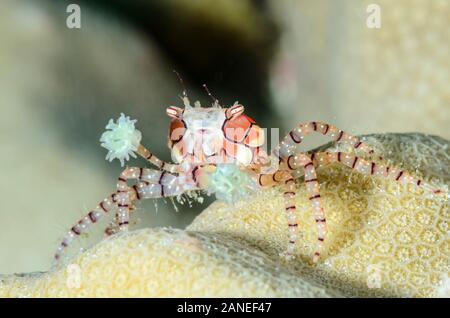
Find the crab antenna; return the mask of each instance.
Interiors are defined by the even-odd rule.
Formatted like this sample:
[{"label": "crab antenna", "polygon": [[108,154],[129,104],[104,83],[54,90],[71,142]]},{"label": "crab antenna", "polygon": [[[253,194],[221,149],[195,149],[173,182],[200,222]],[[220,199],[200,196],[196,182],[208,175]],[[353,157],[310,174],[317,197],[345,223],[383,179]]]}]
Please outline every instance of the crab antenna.
[{"label": "crab antenna", "polygon": [[182,97],[181,97],[183,101],[185,108],[185,109],[189,109],[191,106],[190,107],[190,102],[187,96],[187,92],[186,88],[184,84],[184,82],[179,73],[175,70],[172,71],[176,74],[176,75],[178,78],[181,85],[183,89],[182,93]]},{"label": "crab antenna", "polygon": [[217,106],[219,104],[219,100],[214,96],[211,93],[208,88],[206,84],[204,84],[202,85],[206,92],[207,92],[208,96],[210,96],[211,97],[213,101],[215,106]]},{"label": "crab antenna", "polygon": [[176,75],[181,85],[183,90],[182,92],[182,96],[185,97],[187,96],[187,92],[186,87],[185,88],[184,82],[179,73],[175,70],[172,71],[176,74]]}]

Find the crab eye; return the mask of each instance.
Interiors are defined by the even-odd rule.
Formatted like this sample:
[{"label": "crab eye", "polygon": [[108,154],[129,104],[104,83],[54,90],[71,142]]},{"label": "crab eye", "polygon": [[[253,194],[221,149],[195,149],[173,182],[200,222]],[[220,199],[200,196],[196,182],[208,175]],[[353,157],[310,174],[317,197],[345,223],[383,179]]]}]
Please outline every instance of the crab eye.
[{"label": "crab eye", "polygon": [[180,108],[174,106],[170,106],[166,109],[166,113],[169,117],[174,118],[180,118],[183,112],[184,111]]},{"label": "crab eye", "polygon": [[229,119],[235,118],[242,114],[244,111],[244,106],[240,105],[241,104],[237,104],[233,106],[226,110],[226,117]]}]

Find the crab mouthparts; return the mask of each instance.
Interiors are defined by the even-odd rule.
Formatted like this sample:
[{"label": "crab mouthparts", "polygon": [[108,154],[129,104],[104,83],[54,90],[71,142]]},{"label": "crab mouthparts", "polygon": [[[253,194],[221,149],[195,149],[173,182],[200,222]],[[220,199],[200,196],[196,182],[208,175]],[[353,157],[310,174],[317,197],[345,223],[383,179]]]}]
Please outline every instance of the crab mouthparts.
[{"label": "crab mouthparts", "polygon": [[203,135],[204,134],[208,134],[212,132],[212,131],[211,129],[207,129],[201,128],[203,129],[199,129],[198,132]]}]

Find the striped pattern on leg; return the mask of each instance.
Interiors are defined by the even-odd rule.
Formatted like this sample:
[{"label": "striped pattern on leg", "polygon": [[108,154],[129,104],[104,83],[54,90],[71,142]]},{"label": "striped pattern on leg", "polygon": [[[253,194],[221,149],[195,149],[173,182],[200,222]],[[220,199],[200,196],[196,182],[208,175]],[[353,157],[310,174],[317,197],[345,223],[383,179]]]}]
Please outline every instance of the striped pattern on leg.
[{"label": "striped pattern on leg", "polygon": [[293,258],[293,253],[296,242],[298,238],[298,233],[299,229],[298,224],[296,213],[296,206],[295,199],[296,191],[295,180],[289,172],[285,170],[278,170],[271,174],[259,174],[257,178],[260,187],[267,187],[282,184],[284,203],[284,209],[285,209],[288,226],[289,239],[287,249],[280,255],[283,256],[288,260]]},{"label": "striped pattern on leg", "polygon": [[298,144],[300,144],[306,136],[313,132],[317,132],[329,137],[338,143],[345,143],[356,149],[358,149],[366,153],[371,155],[374,153],[373,149],[363,142],[358,137],[350,135],[332,125],[320,122],[311,122],[309,123],[302,124],[290,131],[283,139],[277,150],[277,152],[284,158],[295,153]]},{"label": "striped pattern on leg", "polygon": [[[137,167],[132,167],[124,170],[118,179],[116,194],[118,208],[115,220],[120,230],[125,232],[128,228],[129,222],[129,215],[132,204],[135,199],[164,197],[174,195],[180,188],[176,181],[177,177],[163,170],[162,171]],[[130,189],[134,191],[128,191],[129,187],[127,181],[133,179],[138,180],[138,184]]]},{"label": "striped pattern on leg", "polygon": [[291,155],[284,160],[286,167],[290,170],[294,171],[303,168],[304,172],[305,185],[308,196],[313,208],[315,220],[318,228],[318,235],[315,253],[314,252],[313,261],[317,262],[320,256],[326,233],[326,219],[323,207],[322,206],[319,185],[316,170],[310,157],[302,153]]},{"label": "striped pattern on leg", "polygon": [[79,236],[87,230],[90,225],[95,223],[117,205],[116,194],[114,193],[100,202],[99,205],[76,223],[69,231],[64,237],[57,249],[54,258],[57,262],[61,258],[62,254],[69,246],[73,242],[75,238]]},{"label": "striped pattern on leg", "polygon": [[129,196],[129,187],[127,181],[129,179],[136,179],[135,173],[135,169],[140,169],[138,168],[126,168],[121,174],[118,179],[116,187],[117,212],[116,211],[115,221],[120,231],[127,231],[129,223],[129,216],[131,200]]},{"label": "striped pattern on leg", "polygon": [[179,166],[175,164],[167,163],[163,161],[158,158],[142,145],[141,144],[138,148],[137,153],[144,158],[149,162],[157,167],[158,169],[167,171],[173,173],[178,172],[178,168]]},{"label": "striped pattern on leg", "polygon": [[283,189],[284,191],[283,195],[284,201],[284,205],[288,226],[289,239],[286,250],[283,255],[288,260],[293,258],[293,254],[295,245],[298,239],[298,235],[299,229],[296,210],[296,201],[295,203],[296,187],[294,179],[291,175],[289,178],[284,181]]},{"label": "striped pattern on leg", "polygon": [[365,175],[378,176],[391,179],[401,183],[407,183],[416,185],[416,186],[424,188],[425,190],[437,195],[442,196],[446,195],[443,191],[420,179],[411,175],[404,170],[382,163],[378,163],[366,160],[355,155],[342,152],[324,152],[322,153],[316,153],[315,158],[329,163],[338,162],[359,172]]},{"label": "striped pattern on leg", "polygon": [[322,204],[321,200],[320,189],[317,177],[317,173],[312,161],[311,161],[303,166],[304,170],[305,186],[311,203],[313,208],[315,221],[317,225],[318,233],[316,248],[313,258],[313,262],[317,262],[321,254],[322,249],[326,235],[327,230],[326,227],[326,218],[324,210]]},{"label": "striped pattern on leg", "polygon": [[257,179],[258,185],[261,187],[268,187],[277,185],[283,182],[292,177],[288,171],[280,170],[278,170],[273,173],[263,174],[258,174]]},{"label": "striped pattern on leg", "polygon": [[[139,168],[129,168],[123,179],[119,180],[123,189],[125,187],[124,180],[133,179],[137,179],[138,183],[130,187],[129,190],[130,203],[128,207],[128,213],[132,211],[134,201],[152,198],[153,199],[180,195],[185,191],[190,190],[185,183],[184,178],[175,176],[165,171],[160,171],[151,169]],[[119,224],[124,222],[119,220],[119,214],[116,212],[116,216],[112,223],[106,228],[105,233],[108,236],[116,233],[121,230],[121,225]],[[119,197],[122,193],[117,193]]]}]

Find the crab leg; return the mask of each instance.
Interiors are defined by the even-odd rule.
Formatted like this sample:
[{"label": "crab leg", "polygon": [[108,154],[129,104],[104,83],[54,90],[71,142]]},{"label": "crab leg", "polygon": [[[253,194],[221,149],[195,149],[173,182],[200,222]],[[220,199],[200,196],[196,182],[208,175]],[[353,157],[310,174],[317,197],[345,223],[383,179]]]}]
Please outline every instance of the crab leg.
[{"label": "crab leg", "polygon": [[420,179],[409,174],[404,170],[382,163],[378,163],[366,160],[352,154],[341,152],[321,152],[316,154],[314,159],[320,164],[338,162],[359,172],[365,175],[379,176],[391,179],[401,183],[410,183],[423,188],[427,191],[440,196],[446,196],[445,192]]},{"label": "crab leg", "polygon": [[268,187],[277,185],[292,177],[288,171],[278,170],[273,173],[262,173],[257,175],[257,177],[258,183],[260,187]]},{"label": "crab leg", "polygon": [[58,247],[54,257],[57,262],[66,248],[73,242],[75,238],[81,235],[82,233],[87,231],[88,227],[92,224],[97,222],[101,218],[105,215],[107,215],[109,211],[117,205],[116,194],[114,193],[109,196],[103,200],[91,211],[74,225],[64,237]]},{"label": "crab leg", "polygon": [[289,236],[289,240],[284,255],[286,259],[290,259],[293,257],[293,253],[295,245],[298,239],[298,235],[299,229],[297,218],[295,198],[296,192],[296,187],[294,179],[290,174],[289,178],[284,181],[283,188],[284,191],[283,194],[286,216],[288,224]]},{"label": "crab leg", "polygon": [[[95,223],[112,209],[117,207],[118,209],[115,220],[120,230],[127,230],[129,222],[129,212],[132,205],[136,200],[174,196],[181,194],[188,190],[195,189],[190,184],[185,182],[185,178],[180,176],[175,176],[165,171],[140,168],[126,168],[119,178],[116,192],[103,200],[98,206],[75,224],[66,235],[59,246],[55,255],[55,261],[59,260],[63,252],[73,241],[77,237],[87,230],[90,225]],[[138,183],[132,186],[128,186],[127,179],[137,179]]]},{"label": "crab leg", "polygon": [[167,171],[173,173],[178,172],[179,170],[179,165],[175,164],[168,163],[164,161],[161,160],[152,153],[146,148],[142,145],[139,145],[137,152],[140,156],[144,158],[149,162],[157,167],[158,169]]},{"label": "crab leg", "polygon": [[[258,174],[258,182],[261,187],[270,186],[278,184],[282,184],[286,216],[288,221],[289,237],[287,248],[283,255],[288,259],[293,258],[293,251],[298,238],[298,231],[299,231],[296,212],[296,202],[295,204],[296,187],[294,179],[291,173],[285,170],[279,170],[271,174]],[[304,167],[306,187],[315,212],[315,216],[318,228],[318,237],[316,250],[313,259],[314,263],[318,260],[325,237],[326,233],[326,221],[320,199],[319,189],[315,169],[311,160],[307,155],[303,155],[296,156],[296,160],[290,170],[295,170]]]},{"label": "crab leg", "polygon": [[297,145],[301,143],[304,138],[312,132],[317,132],[322,134],[322,135],[331,137],[335,142],[348,144],[355,149],[359,149],[366,153],[372,155],[374,152],[368,145],[361,141],[358,137],[350,135],[332,125],[320,122],[311,122],[309,123],[301,124],[289,132],[284,138],[280,144],[275,150],[275,153],[279,154],[283,158],[295,154]]},{"label": "crab leg", "polygon": [[299,230],[296,212],[296,205],[295,201],[296,189],[294,178],[292,176],[288,171],[284,170],[279,170],[275,172],[268,174],[259,174],[257,178],[259,186],[263,187],[267,187],[282,184],[284,203],[288,227],[289,239],[288,243],[287,248],[282,255],[288,259],[293,258],[293,252],[296,242],[298,238],[298,232]]},{"label": "crab leg", "polygon": [[298,224],[296,214],[295,196],[296,194],[295,183],[294,179],[290,173],[282,170],[279,170],[275,172],[270,174],[259,174],[257,178],[259,186],[264,187],[274,186],[281,184],[284,192],[283,193],[284,202],[286,215],[288,223],[289,235],[289,242],[288,247],[285,253],[285,257],[291,257],[293,250],[295,244],[298,237]]},{"label": "crab leg", "polygon": [[326,233],[326,218],[320,201],[319,185],[315,168],[311,160],[313,159],[315,164],[320,165],[338,162],[355,170],[363,174],[368,175],[379,176],[392,179],[398,182],[413,184],[437,195],[446,196],[443,191],[434,187],[421,179],[412,176],[403,170],[388,165],[384,163],[378,163],[366,160],[351,154],[340,152],[320,152],[313,155],[311,159],[305,154],[290,155],[283,162],[289,170],[294,171],[302,167],[304,168],[306,188],[309,194],[309,198],[312,202],[315,213],[315,219],[318,226],[318,239],[316,251],[314,255],[314,261],[318,260],[325,237]]},{"label": "crab leg", "polygon": [[312,161],[307,155],[301,153],[296,155],[290,155],[285,162],[288,169],[294,171],[303,168],[304,172],[305,186],[314,211],[314,215],[318,230],[318,234],[316,248],[313,258],[313,262],[317,262],[321,254],[322,246],[323,246],[327,231],[326,226],[326,219],[324,210],[322,205],[318,180],[316,170]]},{"label": "crab leg", "polygon": [[127,192],[128,185],[127,181],[131,179],[138,179],[138,184],[134,185],[132,188],[137,199],[160,198],[180,195],[187,191],[196,190],[204,186],[204,175],[212,169],[213,165],[206,165],[204,166],[198,166],[187,172],[176,176],[164,170],[158,170],[134,167],[125,169],[118,179],[117,186],[117,192],[118,210],[114,221],[120,230],[127,230],[129,222],[129,214],[132,207],[133,198],[130,198]]},{"label": "crab leg", "polygon": [[138,184],[132,187],[134,191],[133,193],[137,199],[156,198],[174,196],[179,195],[186,191],[194,189],[195,186],[188,182],[184,176],[176,176],[165,171],[135,167],[131,167],[124,170],[118,178],[116,196],[118,204],[118,210],[116,216],[116,221],[121,231],[127,230],[129,222],[129,214],[133,198],[128,190],[127,180],[134,179],[138,180]]}]

